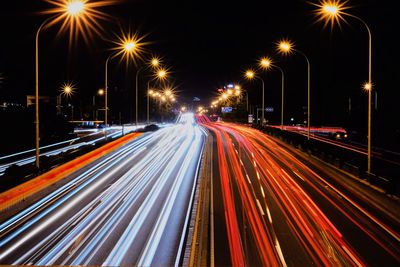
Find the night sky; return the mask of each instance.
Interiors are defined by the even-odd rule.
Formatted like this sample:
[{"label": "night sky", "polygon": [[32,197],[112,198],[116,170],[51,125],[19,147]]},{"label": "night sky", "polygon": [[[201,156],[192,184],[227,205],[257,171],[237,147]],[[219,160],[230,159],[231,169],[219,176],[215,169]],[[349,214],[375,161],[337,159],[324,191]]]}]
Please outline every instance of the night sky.
[{"label": "night sky", "polygon": [[[246,68],[255,67],[260,56],[268,55],[284,70],[286,78],[286,121],[293,117],[300,122],[302,117],[302,107],[307,105],[307,66],[304,58],[297,54],[286,57],[276,55],[274,42],[282,38],[289,38],[295,43],[296,47],[307,55],[311,64],[311,95],[312,125],[342,126],[366,133],[367,123],[367,94],[360,89],[368,76],[368,37],[365,27],[355,19],[347,18],[348,23],[333,29],[323,27],[322,23],[317,23],[312,11],[314,7],[306,1],[299,0],[259,1],[184,1],[126,0],[112,6],[102,7],[101,11],[112,16],[111,20],[100,22],[104,32],[102,36],[95,36],[87,45],[81,38],[70,47],[67,33],[56,38],[60,24],[42,32],[40,39],[40,85],[41,95],[56,96],[62,82],[71,81],[77,85],[76,93],[70,101],[80,106],[90,104],[96,90],[104,86],[104,63],[113,44],[109,42],[120,28],[131,29],[146,36],[145,40],[152,43],[147,46],[149,54],[160,55],[171,68],[174,84],[178,87],[180,103],[190,103],[193,97],[199,97],[206,106],[217,93],[216,89],[231,82],[239,82],[249,93],[251,105],[260,102],[261,86],[258,82],[244,82],[241,77]],[[353,7],[348,12],[362,18],[370,27],[373,38],[373,82],[378,95],[378,108],[374,115],[374,125],[375,143],[389,146],[382,141],[398,142],[400,135],[399,117],[400,111],[398,87],[400,77],[396,49],[397,43],[392,40],[398,31],[395,12],[390,0],[354,0],[347,3]],[[48,15],[43,15],[38,12],[51,8],[50,4],[40,0],[30,1],[2,1],[0,10],[1,14],[0,71],[3,75],[0,94],[0,101],[25,103],[25,95],[34,93],[34,39],[37,28]],[[133,99],[135,67],[121,64],[116,60],[110,64],[110,87],[111,117],[121,112],[124,121],[130,120]],[[260,74],[266,81],[266,103],[278,112],[270,115],[272,122],[278,123],[280,104],[280,74],[277,70]],[[141,108],[144,111],[146,74],[141,79]],[[349,113],[349,98],[351,98],[351,109]]]}]

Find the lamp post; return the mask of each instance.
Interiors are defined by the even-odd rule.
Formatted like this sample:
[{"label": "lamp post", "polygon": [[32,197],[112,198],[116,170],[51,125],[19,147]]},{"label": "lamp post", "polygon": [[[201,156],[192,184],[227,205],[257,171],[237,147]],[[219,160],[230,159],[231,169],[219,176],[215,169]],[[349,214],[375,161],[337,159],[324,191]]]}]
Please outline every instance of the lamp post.
[{"label": "lamp post", "polygon": [[57,97],[57,104],[58,114],[61,114],[61,104],[62,98],[61,100],[62,95],[64,95],[68,97],[72,95],[74,92],[75,88],[73,84],[71,83],[64,83],[61,87],[61,92]]},{"label": "lamp post", "polygon": [[39,36],[42,29],[49,24],[53,24],[60,19],[64,18],[66,21],[66,23],[70,22],[72,27],[76,21],[74,20],[80,16],[84,15],[85,11],[85,2],[78,0],[72,1],[74,2],[69,1],[62,4],[61,9],[59,7],[49,13],[62,13],[51,17],[47,18],[39,27],[36,32],[35,39],[35,151],[35,164],[38,170],[40,167],[40,162],[39,158],[40,154],[39,139],[40,138],[39,131]]},{"label": "lamp post", "polygon": [[108,123],[108,63],[111,57],[111,55],[106,59],[105,66],[105,84],[104,89],[105,101],[105,127],[107,127]]},{"label": "lamp post", "polygon": [[307,125],[308,131],[307,138],[309,141],[310,137],[310,130],[311,120],[310,99],[310,62],[307,56],[301,51],[297,49],[295,49],[293,43],[287,40],[283,40],[278,43],[278,48],[277,46],[278,52],[279,52],[283,54],[289,54],[293,52],[296,52],[304,57],[307,63],[307,93],[308,91],[307,98]]},{"label": "lamp post", "polygon": [[254,71],[252,70],[247,70],[245,74],[245,76],[246,78],[251,80],[253,79],[257,79],[261,81],[262,83],[262,120],[261,125],[264,125],[264,115],[265,109],[264,105],[265,89],[265,84],[263,79],[256,75]]},{"label": "lamp post", "polygon": [[[234,94],[237,98],[237,103],[239,103],[241,101],[242,97],[242,91],[244,91],[246,90],[242,90],[241,86],[237,84],[235,85],[234,86]],[[248,95],[246,91],[246,112],[247,111],[248,113]]]},{"label": "lamp post", "polygon": [[[135,88],[135,121],[136,127],[138,124],[138,83],[139,73],[148,66],[144,65],[143,65],[136,71]],[[150,60],[150,64],[149,65],[154,68],[158,67],[160,63],[160,60],[157,58],[155,57]]]},{"label": "lamp post", "polygon": [[[148,81],[147,86],[147,123],[148,125],[150,120],[149,109],[150,101],[149,99],[152,94],[153,96],[154,91],[152,90],[150,90],[150,81]],[[155,74],[155,78],[161,80],[165,80],[168,74],[168,72],[166,69],[160,68],[159,68]],[[155,58],[151,61],[151,65],[153,66],[157,66],[159,64],[159,60],[156,58]]]},{"label": "lamp post", "polygon": [[324,1],[319,4],[313,4],[319,8],[315,13],[320,16],[319,20],[325,20],[325,26],[330,22],[332,27],[335,22],[340,22],[340,20],[344,20],[343,16],[345,15],[355,19],[362,23],[365,27],[368,33],[368,82],[364,85],[364,89],[368,91],[368,145],[368,158],[367,171],[369,175],[371,172],[371,143],[372,111],[372,92],[373,88],[372,83],[372,36],[371,31],[365,21],[358,17],[343,11],[349,7],[343,6],[347,3],[345,2],[341,4],[336,1]]},{"label": "lamp post", "polygon": [[35,140],[36,154],[35,152],[36,159],[35,164],[38,169],[40,168],[39,153],[39,100],[39,53],[38,49],[39,43],[39,35],[42,28],[48,23],[51,18],[48,18],[40,25],[36,33],[35,44]]},{"label": "lamp post", "polygon": [[[97,95],[101,96],[105,95],[105,90],[102,88],[97,91]],[[100,109],[96,109],[96,116],[95,117],[97,121],[98,119],[98,110]],[[95,100],[95,95],[94,98]]]},{"label": "lamp post", "polygon": [[[136,64],[138,60],[142,60],[142,53],[146,50],[142,47],[148,43],[142,42],[144,37],[140,37],[135,33],[130,32],[126,33],[122,32],[120,36],[117,36],[118,40],[113,42],[118,46],[112,49],[117,51],[115,53],[110,59],[111,59],[115,56],[122,56],[121,60],[126,59],[127,66],[130,59]],[[137,83],[139,71],[142,69],[139,69],[136,74],[136,95],[135,93],[136,99],[135,98],[136,106],[136,125],[137,123],[137,102],[138,102],[137,98],[138,92],[137,94],[138,87]],[[106,61],[106,71],[107,69],[107,65],[108,61]],[[107,86],[105,86],[105,90],[107,90]]]},{"label": "lamp post", "polygon": [[167,86],[161,91],[150,90],[148,91],[148,95],[154,97],[157,101],[158,99],[159,106],[159,110],[161,118],[161,122],[163,122],[163,110],[164,106],[166,111],[167,109],[167,105],[169,105],[176,102],[176,98],[174,90],[174,88]]},{"label": "lamp post", "polygon": [[285,79],[283,70],[280,67],[273,63],[271,59],[267,57],[263,57],[262,59],[261,57],[260,64],[259,62],[260,67],[266,70],[270,69],[272,67],[278,69],[281,73],[281,129],[283,129],[284,113],[284,81]]},{"label": "lamp post", "polygon": [[[152,90],[150,90],[150,79],[147,84],[147,125],[151,124],[150,123],[150,96],[153,96],[155,92]],[[153,57],[150,62],[151,66],[156,67],[158,67],[160,64],[161,59],[157,57]]]},{"label": "lamp post", "polygon": [[138,126],[138,78],[140,71],[145,67],[143,66],[139,68],[136,73],[135,86],[135,125]]},{"label": "lamp post", "polygon": [[150,106],[150,96],[152,96],[154,92],[153,90],[150,90],[149,86],[150,81],[148,81],[147,88],[147,125],[151,124],[150,123],[150,114],[149,116],[150,112],[149,113]]},{"label": "lamp post", "polygon": [[114,49],[119,50],[114,53],[110,54],[107,58],[105,62],[105,84],[104,88],[105,102],[105,124],[107,127],[108,121],[108,69],[108,65],[109,61],[119,54],[123,54],[123,58],[128,58],[134,54],[136,54],[136,51],[138,44],[136,40],[128,35],[128,37],[124,36],[123,38],[119,38],[120,41],[117,48]]}]

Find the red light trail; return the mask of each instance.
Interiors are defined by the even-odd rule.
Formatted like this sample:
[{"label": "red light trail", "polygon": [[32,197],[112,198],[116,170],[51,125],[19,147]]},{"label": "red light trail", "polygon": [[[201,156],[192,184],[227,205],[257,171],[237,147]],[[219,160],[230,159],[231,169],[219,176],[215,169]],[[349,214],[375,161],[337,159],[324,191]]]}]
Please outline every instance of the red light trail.
[{"label": "red light trail", "polygon": [[207,117],[201,116],[196,119],[215,136],[218,155],[218,160],[228,238],[232,264],[236,266],[248,265],[249,257],[244,248],[245,238],[242,233],[239,216],[241,208],[245,217],[243,223],[248,224],[252,240],[257,248],[260,263],[264,266],[285,266],[287,261],[286,256],[289,252],[285,239],[277,230],[279,222],[284,221],[297,245],[303,249],[309,261],[318,265],[331,266],[364,266],[368,264],[363,253],[359,251],[338,223],[338,219],[325,210],[327,206],[354,228],[399,263],[400,259],[398,254],[400,235],[341,190],[299,159],[299,155],[285,149],[274,139],[252,128],[228,123],[211,123]]}]

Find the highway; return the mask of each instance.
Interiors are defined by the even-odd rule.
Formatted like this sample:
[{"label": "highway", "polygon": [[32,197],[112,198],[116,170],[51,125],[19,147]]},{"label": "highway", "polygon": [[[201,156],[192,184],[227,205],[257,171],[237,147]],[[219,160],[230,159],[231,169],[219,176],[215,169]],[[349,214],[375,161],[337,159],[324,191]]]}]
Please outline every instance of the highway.
[{"label": "highway", "polygon": [[400,236],[399,232],[400,216],[398,201],[388,198],[369,188],[361,186],[343,173],[316,160],[312,160],[298,151],[252,128],[228,123],[212,123],[204,116],[197,118],[203,127],[207,128],[214,137],[214,179],[213,183],[214,215],[215,265],[252,266],[400,266]]},{"label": "highway", "polygon": [[164,266],[178,265],[181,259],[186,231],[186,226],[190,216],[200,159],[203,149],[206,134],[195,124],[193,114],[187,113],[181,116],[176,124],[159,130],[153,133],[147,133],[123,146],[118,150],[104,156],[65,178],[68,182],[48,195],[0,224],[0,264],[27,265],[96,265],[111,266],[134,265],[147,266],[151,265]]}]

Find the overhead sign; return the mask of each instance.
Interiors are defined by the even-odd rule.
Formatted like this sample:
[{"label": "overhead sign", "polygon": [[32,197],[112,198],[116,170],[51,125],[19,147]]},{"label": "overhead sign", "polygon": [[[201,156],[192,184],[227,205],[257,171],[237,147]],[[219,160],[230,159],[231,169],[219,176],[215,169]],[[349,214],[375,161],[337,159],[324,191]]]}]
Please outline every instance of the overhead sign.
[{"label": "overhead sign", "polygon": [[269,112],[274,112],[274,108],[272,107],[268,107],[264,109],[266,110],[264,111]]},{"label": "overhead sign", "polygon": [[222,114],[223,113],[228,113],[232,112],[232,107],[221,107]]}]

